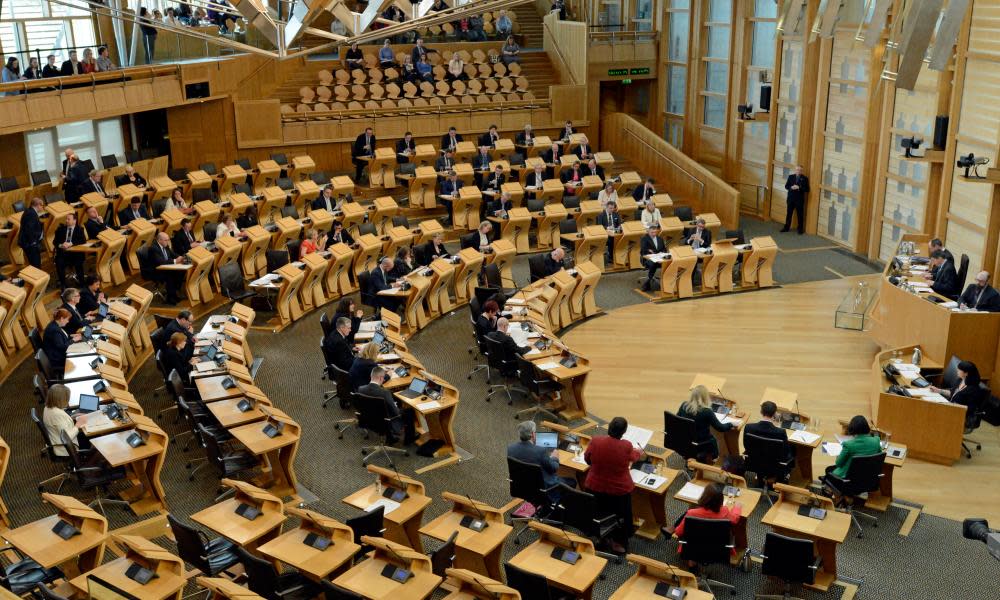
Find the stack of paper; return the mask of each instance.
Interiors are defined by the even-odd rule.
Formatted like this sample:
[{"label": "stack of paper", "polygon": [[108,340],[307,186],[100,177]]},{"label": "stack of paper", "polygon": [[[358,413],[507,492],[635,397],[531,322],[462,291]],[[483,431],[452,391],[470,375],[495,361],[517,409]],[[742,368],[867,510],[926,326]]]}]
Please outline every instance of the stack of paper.
[{"label": "stack of paper", "polygon": [[630,442],[631,442],[636,449],[643,450],[649,442],[652,436],[653,432],[650,430],[639,427],[630,424],[621,438]]},{"label": "stack of paper", "polygon": [[646,259],[654,263],[661,263],[670,257],[669,253],[665,252],[650,254],[645,256]]},{"label": "stack of paper", "polygon": [[842,447],[841,443],[830,442],[826,442],[822,444],[823,452],[828,455],[832,457],[837,457],[841,453]]},{"label": "stack of paper", "polygon": [[536,366],[539,370],[546,371],[556,369],[562,366],[559,362],[553,362],[549,362],[537,364]]},{"label": "stack of paper", "polygon": [[375,332],[380,325],[381,325],[381,321],[373,320],[371,321],[364,321],[360,323],[358,331],[361,332]]},{"label": "stack of paper", "polygon": [[743,420],[729,415],[727,415],[719,419],[723,423],[731,423],[734,427],[738,427],[743,424]]},{"label": "stack of paper", "polygon": [[692,501],[698,501],[701,497],[704,491],[705,487],[692,482],[688,482],[678,491],[677,496]]},{"label": "stack of paper", "polygon": [[97,413],[87,417],[87,422],[84,428],[87,431],[94,431],[102,429],[112,425],[112,422],[106,414],[102,413]]},{"label": "stack of paper", "polygon": [[812,444],[822,436],[818,434],[802,430],[792,432],[788,439],[807,444]]},{"label": "stack of paper", "polygon": [[365,508],[365,512],[370,512],[381,506],[385,508],[383,514],[387,515],[400,506],[400,503],[387,498],[380,498]]},{"label": "stack of paper", "polygon": [[947,403],[950,401],[940,394],[932,391],[928,388],[907,388],[907,392],[912,396],[923,400],[940,403]]},{"label": "stack of paper", "polygon": [[658,475],[645,473],[641,470],[631,469],[630,473],[632,480],[635,484],[648,489],[658,489],[667,479]]},{"label": "stack of paper", "polygon": [[524,305],[525,303],[524,298],[519,298],[513,297],[506,300],[505,305]]}]

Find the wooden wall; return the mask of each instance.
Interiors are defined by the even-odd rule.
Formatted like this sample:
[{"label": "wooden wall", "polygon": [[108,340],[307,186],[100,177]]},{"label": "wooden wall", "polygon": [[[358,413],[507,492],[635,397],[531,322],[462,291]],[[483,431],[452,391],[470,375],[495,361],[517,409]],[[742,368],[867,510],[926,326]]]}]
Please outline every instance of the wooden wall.
[{"label": "wooden wall", "polygon": [[26,187],[30,184],[24,136],[23,132],[14,134],[0,135],[0,177],[16,177],[21,187]]},{"label": "wooden wall", "polygon": [[555,68],[559,72],[561,84],[583,85],[587,78],[588,52],[588,29],[585,23],[566,21],[560,21],[555,13],[550,13],[543,18],[544,40],[544,48]]}]

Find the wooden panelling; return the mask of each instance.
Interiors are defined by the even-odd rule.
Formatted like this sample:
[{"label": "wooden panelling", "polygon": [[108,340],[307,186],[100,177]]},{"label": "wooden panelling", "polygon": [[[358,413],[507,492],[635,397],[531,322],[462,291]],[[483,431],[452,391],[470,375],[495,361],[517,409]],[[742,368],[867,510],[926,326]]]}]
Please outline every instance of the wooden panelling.
[{"label": "wooden panelling", "polygon": [[622,113],[602,116],[601,141],[599,148],[625,156],[645,175],[654,177],[673,196],[675,203],[691,205],[698,212],[711,212],[716,214],[727,229],[736,229],[739,221],[739,193],[714,174],[629,116]]},{"label": "wooden panelling", "polygon": [[213,162],[217,165],[231,164],[236,158],[236,138],[231,111],[231,102],[227,99],[203,102],[175,107],[167,111],[168,126],[171,148],[171,167],[176,168],[196,169],[200,163]]},{"label": "wooden panelling", "polygon": [[236,128],[237,138],[241,146],[264,145],[275,145],[283,142],[280,109],[280,101],[276,99],[269,100],[258,100],[240,101],[235,103]]},{"label": "wooden panelling", "polygon": [[776,126],[774,143],[772,189],[770,211],[771,219],[784,222],[786,209],[786,193],[784,183],[798,161],[799,117],[799,106],[802,90],[803,53],[801,40],[796,38],[783,38],[779,47],[781,52],[781,68],[776,87],[773,92],[778,95],[771,100],[776,109]]},{"label": "wooden panelling", "polygon": [[30,183],[24,139],[24,135],[19,133],[0,136],[0,177],[16,177],[21,187],[27,187]]},{"label": "wooden panelling", "polygon": [[583,23],[570,21],[560,21],[555,13],[550,13],[544,17],[544,48],[556,69],[560,74],[561,83],[579,85],[585,83],[587,77],[588,47],[587,25]]},{"label": "wooden panelling", "polygon": [[587,96],[586,86],[570,85],[562,85],[558,86],[550,86],[551,123],[562,123],[568,120],[583,120],[587,118],[587,106],[585,100]]}]

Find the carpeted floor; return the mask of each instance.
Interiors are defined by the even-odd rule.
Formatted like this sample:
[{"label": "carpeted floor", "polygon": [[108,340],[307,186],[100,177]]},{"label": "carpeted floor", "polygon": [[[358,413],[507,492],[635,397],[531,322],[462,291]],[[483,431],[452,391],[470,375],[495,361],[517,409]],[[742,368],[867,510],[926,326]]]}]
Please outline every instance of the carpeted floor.
[{"label": "carpeted floor", "polygon": [[[319,499],[309,507],[342,520],[358,514],[340,500],[372,480],[360,464],[360,449],[364,441],[358,430],[349,430],[340,441],[333,424],[348,415],[333,402],[321,409],[322,392],[334,386],[321,378],[320,329],[316,313],[277,335],[252,331],[249,339],[256,356],[265,358],[257,383],[277,405],[298,420],[304,432],[295,467],[301,485]],[[890,507],[877,529],[867,528],[863,540],[850,536],[838,553],[838,570],[845,576],[864,579],[859,597],[900,599],[917,598],[996,599],[996,582],[1000,580],[1000,564],[988,556],[984,546],[962,539],[960,523],[922,514],[908,538],[897,534],[907,511]],[[508,501],[504,448],[515,436],[514,411],[528,405],[517,397],[512,408],[502,401],[485,402],[485,373],[465,379],[473,362],[466,350],[472,342],[468,311],[464,308],[438,320],[408,342],[412,351],[430,370],[458,386],[462,397],[455,424],[455,435],[461,447],[471,455],[466,461],[419,476],[435,501],[425,514],[425,522],[447,508],[439,495],[446,490],[469,495],[498,507]],[[26,361],[1,388],[9,417],[0,421],[0,433],[14,451],[2,490],[15,527],[50,513],[39,499],[35,483],[59,470],[38,454],[42,441],[26,415],[35,402],[30,392],[34,363]],[[171,513],[184,517],[210,504],[217,489],[218,476],[206,467],[189,483],[184,462],[197,451],[186,453],[172,445],[162,476]],[[874,272],[865,263],[828,249],[779,254],[776,273],[783,284],[834,277],[824,266],[846,275]],[[634,291],[638,272],[606,275],[597,288],[598,305],[607,310],[646,300]],[[711,576],[737,585],[739,598],[752,598],[755,591],[778,591],[778,586],[761,575],[758,563],[749,574],[725,568],[710,568]],[[131,381],[130,388],[150,415],[169,405],[167,394],[153,395],[160,382],[152,361]],[[636,538],[631,551],[676,564],[676,544],[662,540],[650,542]],[[627,565],[610,564],[604,580],[598,582],[594,598],[606,598],[634,571]],[[759,552],[768,528],[759,522],[767,508],[760,506],[750,518],[750,546]],[[783,249],[790,234],[777,234],[775,224],[743,220],[748,235],[772,234]],[[395,461],[401,472],[410,473],[431,461],[414,455]],[[819,237],[790,235],[799,249],[831,246]],[[116,507],[108,511],[113,529],[139,520]],[[515,281],[527,282],[526,258],[521,256],[515,263]],[[806,598],[840,598],[845,589],[835,585],[827,595],[805,594]],[[680,501],[668,500],[667,515],[673,519],[684,509]],[[162,423],[171,435],[182,430],[169,415]],[[66,483],[63,493],[90,498],[72,483]],[[505,546],[505,558],[515,554],[520,548],[511,541]],[[436,545],[425,539],[428,549]]]}]

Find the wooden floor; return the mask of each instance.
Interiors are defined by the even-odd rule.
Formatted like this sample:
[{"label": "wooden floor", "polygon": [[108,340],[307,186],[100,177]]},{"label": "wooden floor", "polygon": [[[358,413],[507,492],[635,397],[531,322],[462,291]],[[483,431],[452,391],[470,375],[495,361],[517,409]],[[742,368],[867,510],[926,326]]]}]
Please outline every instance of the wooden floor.
[{"label": "wooden floor", "polygon": [[[817,426],[827,440],[839,431],[838,419],[847,419],[856,414],[872,415],[869,394],[871,362],[878,348],[866,333],[833,328],[835,308],[858,278],[847,279],[791,285],[780,289],[663,304],[639,304],[619,309],[574,328],[563,337],[570,346],[591,360],[593,368],[586,390],[588,411],[607,419],[620,414],[639,426],[661,431],[664,409],[675,411],[686,395],[694,374],[702,372],[727,378],[723,393],[747,411],[755,411],[765,387],[769,386],[799,392],[800,411],[820,420]],[[982,451],[950,468],[909,459],[895,477],[895,498],[924,505],[926,512],[955,519],[979,515],[1000,523],[1000,429],[985,424],[972,438],[983,443]],[[814,456],[814,472],[820,473],[833,460],[817,451]]]}]

